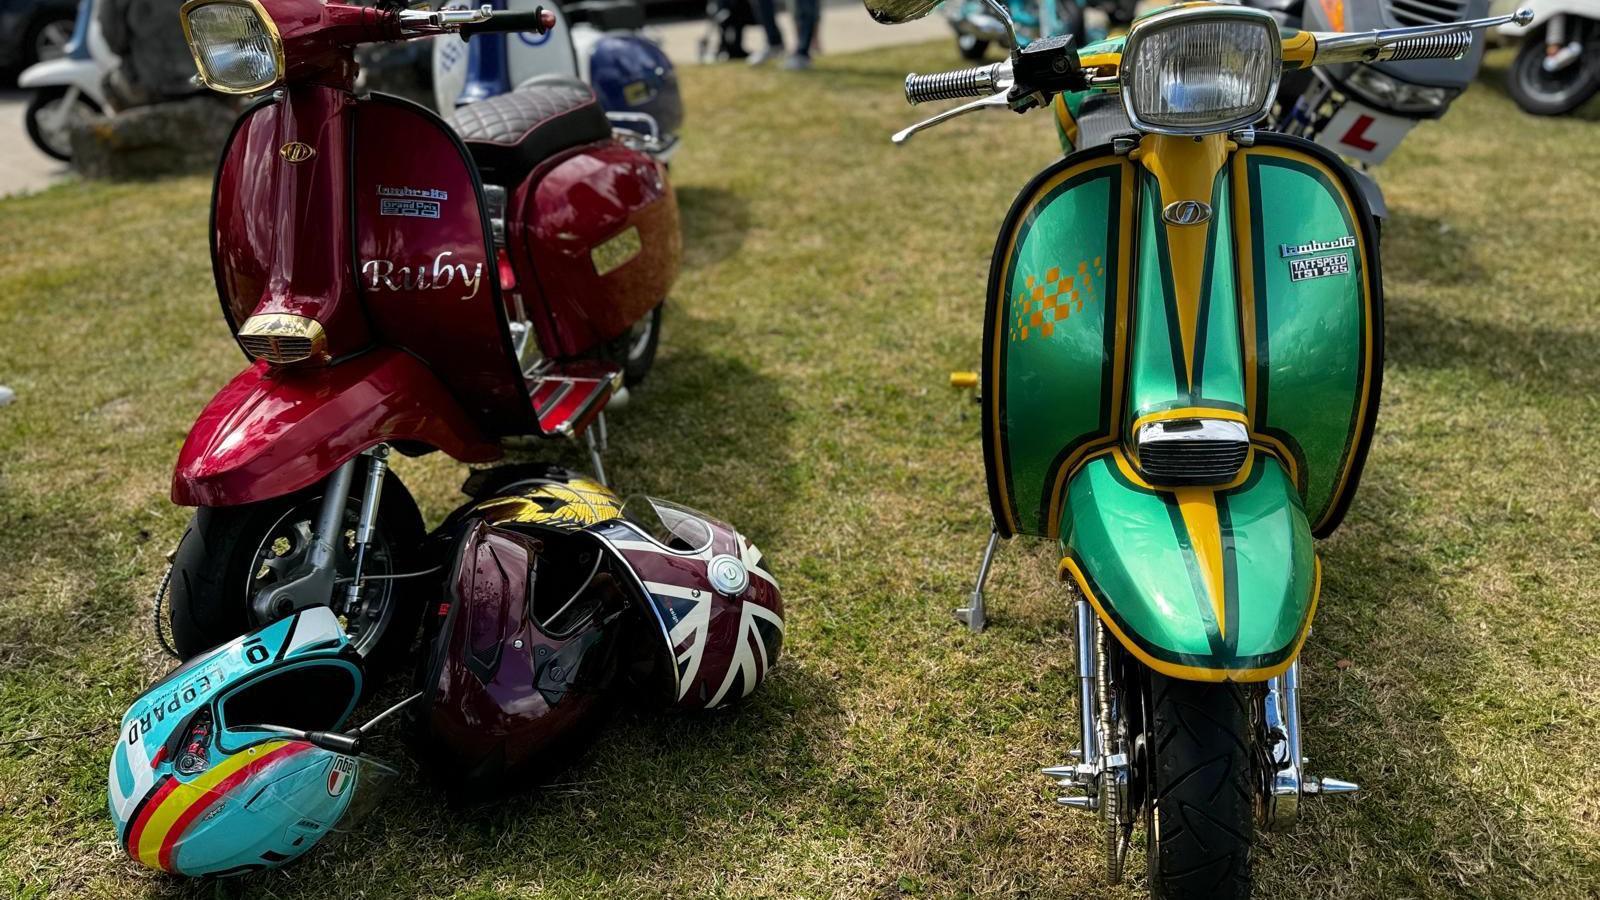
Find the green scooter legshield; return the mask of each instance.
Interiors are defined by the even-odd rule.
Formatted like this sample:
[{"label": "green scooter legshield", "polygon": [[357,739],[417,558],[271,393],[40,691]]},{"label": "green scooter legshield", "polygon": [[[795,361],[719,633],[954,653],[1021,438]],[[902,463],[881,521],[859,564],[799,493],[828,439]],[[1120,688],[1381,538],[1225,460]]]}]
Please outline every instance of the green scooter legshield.
[{"label": "green scooter legshield", "polygon": [[[1248,148],[1217,136],[1203,142],[1150,136],[1126,156],[1101,147],[1074,154],[1047,170],[1022,192],[1002,231],[991,272],[983,373],[984,435],[992,510],[1000,532],[1061,540],[1064,564],[1122,645],[1157,672],[1197,680],[1259,681],[1277,675],[1293,660],[1311,622],[1318,579],[1312,539],[1334,531],[1354,491],[1376,416],[1382,355],[1381,302],[1372,219],[1341,163],[1307,141],[1263,134]],[[1249,434],[1237,478],[1222,484],[1157,483],[1140,470],[1135,434],[1143,424],[1174,420],[1238,421]],[[1191,201],[1188,222],[1172,210]]]}]

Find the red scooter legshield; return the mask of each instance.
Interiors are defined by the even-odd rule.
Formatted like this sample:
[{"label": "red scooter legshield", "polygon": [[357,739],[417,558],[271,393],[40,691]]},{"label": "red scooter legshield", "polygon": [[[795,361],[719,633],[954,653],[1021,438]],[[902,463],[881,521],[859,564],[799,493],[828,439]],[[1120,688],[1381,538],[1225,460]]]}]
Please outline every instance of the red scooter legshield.
[{"label": "red scooter legshield", "polygon": [[558,773],[579,754],[604,718],[609,687],[615,674],[619,616],[627,610],[627,600],[598,543],[586,534],[548,529],[510,529],[493,526],[475,515],[459,525],[447,600],[439,608],[423,678],[424,702],[414,724],[418,747],[449,787],[468,797],[481,797],[512,784],[540,781]]},{"label": "red scooter legshield", "polygon": [[752,693],[778,661],[785,631],[780,586],[765,568],[762,553],[730,526],[689,509],[652,498],[634,496],[623,505],[623,516],[588,527],[587,532],[599,538],[627,571],[630,590],[641,615],[638,625],[646,651],[633,661],[634,675],[661,693],[668,706],[684,709],[709,709],[735,702]]}]

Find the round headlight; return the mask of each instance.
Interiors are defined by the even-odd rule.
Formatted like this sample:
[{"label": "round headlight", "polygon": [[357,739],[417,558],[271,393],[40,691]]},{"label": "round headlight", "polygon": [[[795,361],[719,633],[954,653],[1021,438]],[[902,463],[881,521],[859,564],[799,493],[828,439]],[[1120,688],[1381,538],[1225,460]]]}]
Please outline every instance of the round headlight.
[{"label": "round headlight", "polygon": [[1126,40],[1121,61],[1121,91],[1130,122],[1141,131],[1174,134],[1216,133],[1252,124],[1270,108],[1277,88],[1281,63],[1281,41],[1277,23],[1267,12],[1248,8],[1203,6],[1182,8],[1157,14],[1136,24]]},{"label": "round headlight", "polygon": [[210,89],[233,94],[256,93],[274,85],[283,74],[284,54],[281,40],[271,19],[256,0],[190,0],[182,8],[181,13],[185,34],[203,81]]}]

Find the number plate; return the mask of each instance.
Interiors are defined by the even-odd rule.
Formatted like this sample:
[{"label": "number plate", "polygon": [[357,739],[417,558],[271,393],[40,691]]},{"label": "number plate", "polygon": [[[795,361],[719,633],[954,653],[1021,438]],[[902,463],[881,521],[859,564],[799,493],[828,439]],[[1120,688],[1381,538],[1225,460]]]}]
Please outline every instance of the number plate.
[{"label": "number plate", "polygon": [[1380,112],[1350,99],[1332,117],[1328,124],[1316,138],[1315,142],[1348,157],[1370,164],[1382,163],[1416,124],[1415,120]]}]

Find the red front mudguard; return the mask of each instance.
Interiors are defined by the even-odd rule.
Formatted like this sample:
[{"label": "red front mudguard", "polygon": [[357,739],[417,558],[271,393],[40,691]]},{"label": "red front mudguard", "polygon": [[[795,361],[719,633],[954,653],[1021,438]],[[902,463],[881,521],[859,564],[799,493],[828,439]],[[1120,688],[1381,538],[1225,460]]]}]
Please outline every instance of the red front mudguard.
[{"label": "red front mudguard", "polygon": [[318,482],[354,456],[380,443],[410,442],[428,445],[465,462],[487,462],[501,457],[500,445],[484,436],[440,381],[416,358],[395,349],[377,349],[335,366],[297,369],[273,368],[259,361],[238,375],[212,399],[193,426],[182,449],[173,479],[172,500],[183,506],[231,506],[283,496]]}]

